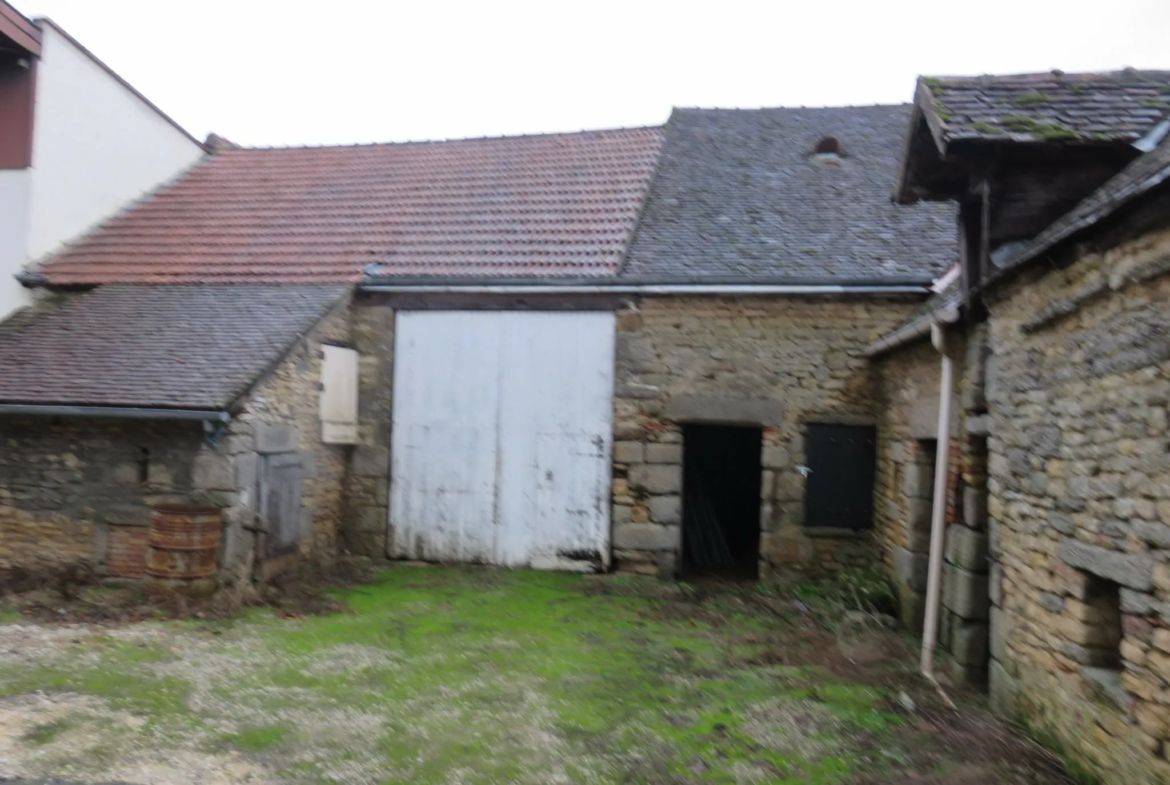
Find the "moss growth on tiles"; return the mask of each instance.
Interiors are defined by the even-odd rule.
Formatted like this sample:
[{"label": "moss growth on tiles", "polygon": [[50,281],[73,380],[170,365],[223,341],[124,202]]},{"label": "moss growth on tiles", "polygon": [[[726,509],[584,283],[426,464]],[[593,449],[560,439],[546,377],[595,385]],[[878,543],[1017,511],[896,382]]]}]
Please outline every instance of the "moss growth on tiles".
[{"label": "moss growth on tiles", "polygon": [[1045,104],[1050,103],[1052,99],[1050,95],[1039,91],[1024,93],[1015,98],[1015,103],[1021,106],[1028,106]]},{"label": "moss growth on tiles", "polygon": [[1074,130],[1058,124],[1041,122],[1025,115],[1007,115],[1002,118],[1003,125],[1012,132],[1029,134],[1038,139],[1052,141],[1078,139],[1081,135]]},{"label": "moss growth on tiles", "polygon": [[976,122],[970,124],[970,128],[981,133],[992,135],[1002,135],[1006,133],[1002,128],[985,122]]}]

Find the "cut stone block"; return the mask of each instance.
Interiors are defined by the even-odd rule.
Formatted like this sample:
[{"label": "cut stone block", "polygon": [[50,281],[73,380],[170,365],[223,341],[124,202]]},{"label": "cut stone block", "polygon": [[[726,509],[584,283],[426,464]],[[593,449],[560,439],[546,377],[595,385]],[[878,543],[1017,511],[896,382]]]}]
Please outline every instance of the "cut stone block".
[{"label": "cut stone block", "polygon": [[681,523],[682,509],[681,497],[677,496],[658,496],[651,498],[649,503],[651,520],[659,524],[672,525]]},{"label": "cut stone block", "polygon": [[255,431],[256,448],[258,452],[267,454],[291,452],[296,451],[298,447],[298,432],[294,426],[287,425],[258,424]]},{"label": "cut stone block", "polygon": [[893,550],[895,575],[899,585],[908,586],[916,591],[926,591],[929,560],[926,554],[913,553],[906,549],[898,547]]},{"label": "cut stone block", "polygon": [[990,603],[988,580],[987,575],[978,575],[948,563],[944,568],[944,581],[943,604],[964,619],[973,620],[984,620],[988,618]]},{"label": "cut stone block", "polygon": [[615,526],[613,533],[613,547],[631,550],[677,550],[679,543],[679,529],[675,526],[664,526],[648,523],[632,523]]},{"label": "cut stone block", "polygon": [[627,441],[617,441],[614,446],[614,453],[613,460],[617,463],[627,464],[642,463],[644,458],[644,447],[641,442]]},{"label": "cut stone block", "polygon": [[1058,548],[1057,555],[1064,563],[1127,587],[1141,591],[1149,591],[1153,586],[1154,559],[1147,554],[1128,554],[1110,550],[1073,540],[1064,540]]},{"label": "cut stone block", "polygon": [[946,533],[946,560],[972,573],[980,574],[988,572],[988,539],[986,534],[962,525],[955,524],[948,527]]}]

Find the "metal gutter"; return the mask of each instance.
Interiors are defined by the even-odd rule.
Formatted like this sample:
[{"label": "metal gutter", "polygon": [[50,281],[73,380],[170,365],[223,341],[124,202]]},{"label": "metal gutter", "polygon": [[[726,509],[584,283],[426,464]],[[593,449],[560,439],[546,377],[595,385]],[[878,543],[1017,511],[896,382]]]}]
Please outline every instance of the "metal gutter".
[{"label": "metal gutter", "polygon": [[930,335],[933,323],[950,325],[959,322],[959,311],[954,308],[945,308],[938,311],[924,315],[884,336],[868,346],[863,352],[864,356],[871,358],[875,357]]},{"label": "metal gutter", "polygon": [[227,423],[231,418],[230,412],[219,410],[171,409],[159,408],[100,406],[53,405],[30,404],[0,404],[0,415],[76,416],[81,417],[105,417],[129,419],[181,420]]},{"label": "metal gutter", "polygon": [[927,286],[922,284],[850,285],[688,284],[616,284],[588,285],[566,284],[556,285],[494,284],[472,284],[462,285],[440,284],[360,284],[359,290],[365,292],[409,293],[422,294],[497,294],[512,295],[581,294],[700,295],[825,295],[858,294],[928,294]]}]

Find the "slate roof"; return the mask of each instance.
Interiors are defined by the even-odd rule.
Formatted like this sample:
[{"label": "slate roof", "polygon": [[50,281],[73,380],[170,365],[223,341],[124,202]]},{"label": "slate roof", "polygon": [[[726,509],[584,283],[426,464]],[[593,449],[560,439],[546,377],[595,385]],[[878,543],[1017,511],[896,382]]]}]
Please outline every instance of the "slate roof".
[{"label": "slate roof", "polygon": [[439,276],[606,276],[615,273],[641,207],[661,143],[660,127],[559,134],[341,147],[227,150],[201,163],[180,180],[118,216],[41,266],[49,284],[254,282],[259,283],[322,283],[358,281],[370,269],[386,275]]},{"label": "slate roof", "polygon": [[1143,136],[1170,108],[1170,71],[1143,71],[1128,69],[1116,72],[1067,74],[1060,72],[997,76],[953,77],[925,77],[919,80],[918,104],[939,122],[943,143],[967,140],[998,141],[1133,141]]},{"label": "slate roof", "polygon": [[[660,164],[621,275],[626,278],[741,279],[752,281],[839,283],[849,280],[929,282],[957,259],[955,207],[935,202],[903,208],[892,203],[890,193],[897,174],[910,110],[909,105],[821,108],[784,108],[751,110],[677,109],[668,123]],[[833,161],[812,155],[817,142],[828,135],[840,141],[841,157]]]},{"label": "slate roof", "polygon": [[217,286],[180,285],[152,286],[103,286],[74,298],[55,311],[38,314],[0,332],[0,403],[176,408],[223,410],[237,399],[346,294],[345,286],[249,285]]},{"label": "slate roof", "polygon": [[1082,201],[1077,206],[1043,230],[1002,263],[992,280],[997,279],[1032,260],[1066,240],[1090,228],[1119,209],[1165,182],[1170,181],[1170,137],[1166,137],[1155,149],[1140,156]]}]

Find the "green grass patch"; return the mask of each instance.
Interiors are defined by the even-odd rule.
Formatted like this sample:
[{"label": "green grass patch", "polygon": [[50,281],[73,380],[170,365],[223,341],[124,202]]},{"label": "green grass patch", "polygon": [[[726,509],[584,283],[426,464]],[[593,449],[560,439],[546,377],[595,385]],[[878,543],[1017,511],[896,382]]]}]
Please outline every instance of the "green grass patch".
[{"label": "green grass patch", "polygon": [[[205,750],[233,749],[273,767],[290,782],[322,782],[341,769],[368,781],[427,783],[544,783],[549,781],[735,783],[747,776],[766,782],[838,783],[883,764],[866,750],[897,731],[901,719],[883,708],[884,689],[852,683],[816,666],[765,664],[765,641],[785,640],[788,623],[746,601],[757,589],[718,593],[617,576],[606,578],[528,571],[404,568],[387,571],[374,583],[342,594],[352,612],[294,620],[255,610],[227,625],[191,620],[160,625],[159,646],[138,646],[110,638],[78,643],[50,663],[0,672],[0,693],[10,695],[42,690],[88,694],[148,720],[136,733],[141,746],[190,746]],[[796,588],[795,597],[814,605],[846,590],[808,583]],[[64,729],[44,728],[29,743],[52,745]],[[873,581],[846,587],[851,598],[882,588]]]}]

